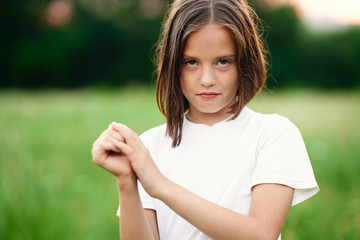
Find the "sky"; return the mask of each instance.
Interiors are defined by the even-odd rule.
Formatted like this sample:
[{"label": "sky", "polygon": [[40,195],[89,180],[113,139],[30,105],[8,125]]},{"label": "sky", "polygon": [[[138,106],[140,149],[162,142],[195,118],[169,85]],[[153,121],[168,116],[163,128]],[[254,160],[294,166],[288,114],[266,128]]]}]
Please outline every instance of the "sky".
[{"label": "sky", "polygon": [[309,22],[333,22],[339,25],[360,25],[360,0],[276,0],[279,2],[290,3],[296,6],[299,12],[301,18]]}]

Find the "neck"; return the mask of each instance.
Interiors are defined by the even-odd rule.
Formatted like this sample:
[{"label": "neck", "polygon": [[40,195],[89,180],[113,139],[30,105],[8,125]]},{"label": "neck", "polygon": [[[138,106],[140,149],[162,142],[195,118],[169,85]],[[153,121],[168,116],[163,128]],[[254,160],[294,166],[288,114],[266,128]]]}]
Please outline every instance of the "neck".
[{"label": "neck", "polygon": [[186,116],[188,120],[194,123],[203,124],[210,126],[211,126],[219,122],[223,121],[228,118],[232,115],[232,113],[228,113],[220,115],[217,115],[213,113],[204,113],[195,116],[191,114],[191,112],[190,110]]}]

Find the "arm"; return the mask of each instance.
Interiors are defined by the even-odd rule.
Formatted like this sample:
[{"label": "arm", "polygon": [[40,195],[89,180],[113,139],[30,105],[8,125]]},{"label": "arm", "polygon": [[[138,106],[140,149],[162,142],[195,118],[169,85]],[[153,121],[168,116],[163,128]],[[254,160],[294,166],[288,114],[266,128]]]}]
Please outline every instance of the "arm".
[{"label": "arm", "polygon": [[107,128],[93,144],[92,152],[93,162],[107,171],[115,175],[118,183],[120,207],[121,214],[120,219],[120,235],[122,240],[131,239],[138,239],[142,240],[149,239],[158,239],[153,236],[153,224],[148,224],[147,215],[144,210],[141,203],[137,187],[137,178],[132,168],[129,159],[116,146],[116,142],[122,142],[125,140],[121,135],[110,128]]},{"label": "arm", "polygon": [[150,225],[153,233],[154,237],[155,240],[159,240],[160,239],[159,234],[158,225],[157,220],[156,211],[151,209],[145,209],[145,214]]},{"label": "arm", "polygon": [[243,215],[222,207],[204,199],[165,178],[157,168],[146,148],[136,134],[123,125],[114,124],[112,127],[124,137],[125,141],[117,144],[117,147],[123,151],[128,157],[132,164],[133,168],[146,191],[152,196],[162,201],[177,213],[205,234],[214,239],[277,239],[280,233],[291,206],[294,190],[286,186],[275,184],[265,184],[254,186],[253,191],[251,210],[249,216]]},{"label": "arm", "polygon": [[152,239],[158,239],[157,226],[153,226],[154,221],[149,221],[148,219],[150,216],[148,210],[144,210],[142,206],[138,192],[136,179],[128,184],[120,183],[118,179],[119,188],[120,210],[120,219],[119,223],[120,233],[120,237],[122,240],[131,239],[137,239],[141,240]]},{"label": "arm", "polygon": [[251,209],[249,216],[243,215],[222,207],[204,199],[196,195],[174,183],[169,181],[164,188],[164,190],[157,197],[165,203],[172,209],[185,219],[191,223],[197,228],[213,239],[277,239],[285,222],[287,216],[290,209],[293,195],[293,189],[281,185],[273,184],[264,184],[255,186],[253,190]]}]

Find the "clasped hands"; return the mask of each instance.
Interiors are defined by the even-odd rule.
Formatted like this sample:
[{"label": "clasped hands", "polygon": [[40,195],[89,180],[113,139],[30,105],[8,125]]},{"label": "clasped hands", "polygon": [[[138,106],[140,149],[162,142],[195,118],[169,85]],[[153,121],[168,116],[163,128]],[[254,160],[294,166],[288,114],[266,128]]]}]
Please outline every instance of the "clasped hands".
[{"label": "clasped hands", "polygon": [[148,150],[137,134],[125,125],[113,122],[109,126],[99,137],[94,143],[91,151],[93,162],[97,165],[116,176],[120,185],[124,187],[139,179],[143,186],[150,196],[155,197],[158,195],[160,190],[163,189],[160,185],[165,182],[165,178],[156,166]]}]

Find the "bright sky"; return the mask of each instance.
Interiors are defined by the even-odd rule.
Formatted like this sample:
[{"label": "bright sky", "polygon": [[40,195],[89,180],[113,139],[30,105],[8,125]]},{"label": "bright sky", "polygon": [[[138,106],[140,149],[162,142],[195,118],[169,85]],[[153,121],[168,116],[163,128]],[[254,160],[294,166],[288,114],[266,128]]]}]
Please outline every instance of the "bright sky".
[{"label": "bright sky", "polygon": [[298,8],[302,18],[309,20],[319,21],[324,20],[330,20],[335,22],[338,24],[342,24],[349,25],[347,24],[356,25],[360,25],[360,0],[277,0],[280,2],[286,2],[295,4]]}]

